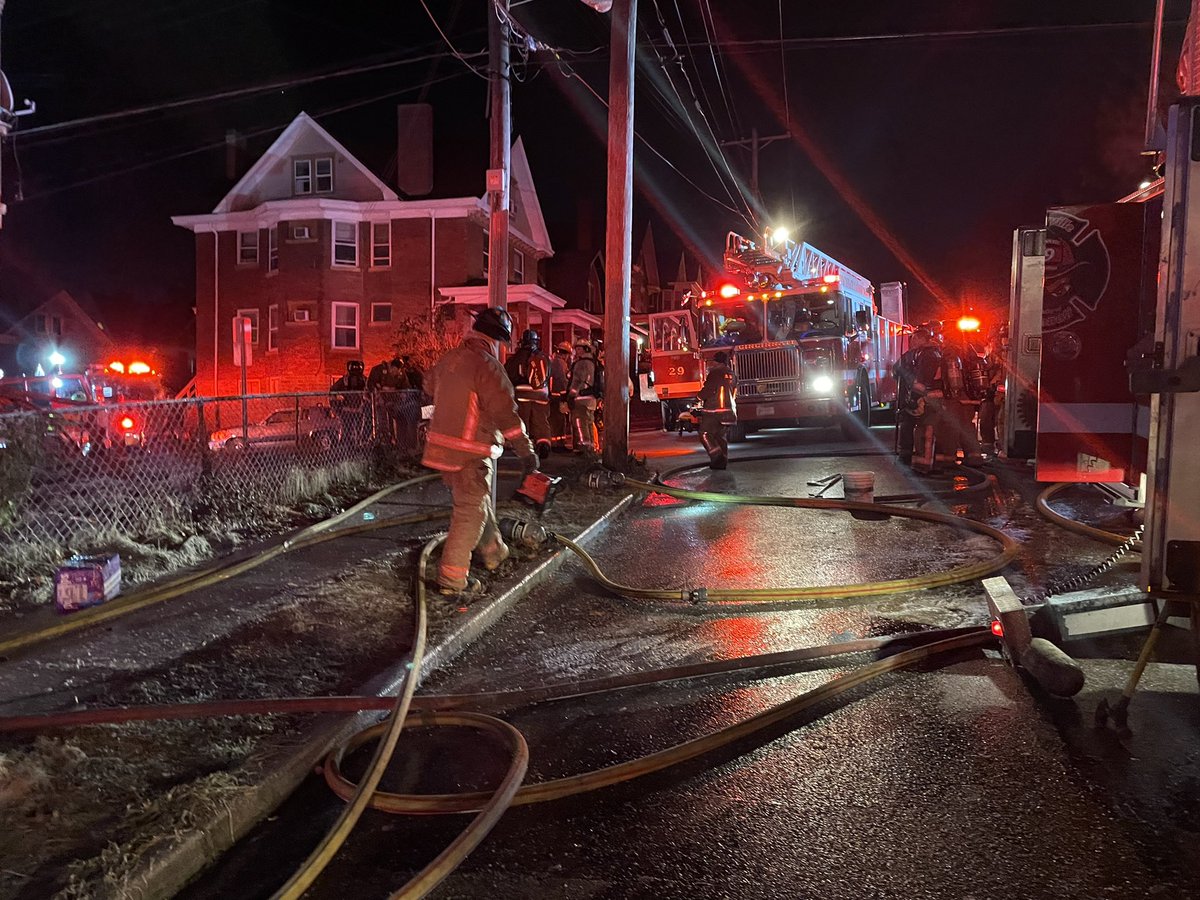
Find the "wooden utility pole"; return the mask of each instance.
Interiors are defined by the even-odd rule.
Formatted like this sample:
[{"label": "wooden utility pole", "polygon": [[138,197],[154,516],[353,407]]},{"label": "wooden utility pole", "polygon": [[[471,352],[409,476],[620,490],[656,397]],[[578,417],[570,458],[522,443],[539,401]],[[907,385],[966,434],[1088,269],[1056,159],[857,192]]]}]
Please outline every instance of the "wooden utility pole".
[{"label": "wooden utility pole", "polygon": [[790,138],[789,134],[779,134],[761,138],[756,127],[751,129],[751,138],[731,141],[720,142],[720,146],[733,146],[742,147],[749,146],[751,150],[751,175],[750,182],[752,195],[760,202],[762,201],[759,184],[759,155],[761,148],[765,147],[774,142]]},{"label": "wooden utility pole", "polygon": [[604,322],[605,348],[604,433],[603,462],[610,468],[624,471],[628,457],[629,421],[629,364],[633,143],[635,41],[637,0],[614,0],[612,9],[609,99],[605,315]]},{"label": "wooden utility pole", "polygon": [[510,55],[507,16],[510,0],[488,0],[490,108],[490,166],[487,176],[490,216],[489,225],[488,290],[489,306],[507,309],[507,295],[509,243],[509,179],[511,138]]}]

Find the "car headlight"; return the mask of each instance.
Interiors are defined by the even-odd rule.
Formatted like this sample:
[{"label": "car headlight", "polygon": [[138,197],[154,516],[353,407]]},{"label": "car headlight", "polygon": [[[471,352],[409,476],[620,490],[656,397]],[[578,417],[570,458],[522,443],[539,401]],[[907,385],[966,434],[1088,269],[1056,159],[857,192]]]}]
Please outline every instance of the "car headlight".
[{"label": "car headlight", "polygon": [[827,393],[832,391],[834,386],[833,379],[826,375],[820,375],[813,379],[811,383],[811,388],[818,393]]}]

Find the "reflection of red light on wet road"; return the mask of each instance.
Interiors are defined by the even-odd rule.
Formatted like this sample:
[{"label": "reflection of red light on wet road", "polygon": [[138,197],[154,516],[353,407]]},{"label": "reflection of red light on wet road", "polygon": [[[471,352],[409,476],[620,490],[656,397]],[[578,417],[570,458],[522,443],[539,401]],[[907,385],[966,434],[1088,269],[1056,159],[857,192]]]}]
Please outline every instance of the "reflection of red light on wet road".
[{"label": "reflection of red light on wet road", "polygon": [[707,624],[704,629],[704,637],[711,641],[726,658],[754,655],[764,652],[766,645],[765,638],[766,628],[760,616],[746,616],[748,617],[719,618]]},{"label": "reflection of red light on wet road", "polygon": [[665,494],[653,493],[646,497],[642,504],[645,507],[675,507],[684,505],[687,501],[682,501]]}]

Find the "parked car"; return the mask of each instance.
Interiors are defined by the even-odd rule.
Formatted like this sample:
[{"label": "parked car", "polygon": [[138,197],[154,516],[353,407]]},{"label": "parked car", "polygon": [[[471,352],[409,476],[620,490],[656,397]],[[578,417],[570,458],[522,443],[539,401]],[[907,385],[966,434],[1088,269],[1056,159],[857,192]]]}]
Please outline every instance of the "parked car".
[{"label": "parked car", "polygon": [[210,435],[209,448],[215,451],[241,452],[251,448],[305,448],[327,450],[340,440],[340,422],[328,406],[312,406],[298,409],[292,407],[276,410],[260,422],[248,425],[243,432],[241,425],[216,431]]}]

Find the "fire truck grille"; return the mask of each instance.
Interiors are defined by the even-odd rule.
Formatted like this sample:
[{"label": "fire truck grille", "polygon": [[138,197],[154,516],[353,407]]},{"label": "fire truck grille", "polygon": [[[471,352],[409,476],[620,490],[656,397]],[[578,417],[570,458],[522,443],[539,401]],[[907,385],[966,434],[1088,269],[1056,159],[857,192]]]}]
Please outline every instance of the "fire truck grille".
[{"label": "fire truck grille", "polygon": [[797,347],[770,347],[761,349],[739,349],[735,354],[734,367],[739,380],[739,394],[744,397],[771,396],[782,394],[797,393],[801,390],[801,367]]}]

